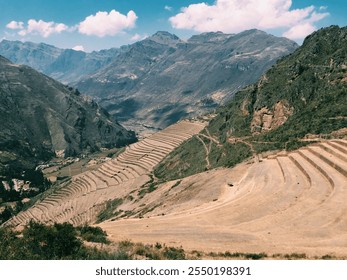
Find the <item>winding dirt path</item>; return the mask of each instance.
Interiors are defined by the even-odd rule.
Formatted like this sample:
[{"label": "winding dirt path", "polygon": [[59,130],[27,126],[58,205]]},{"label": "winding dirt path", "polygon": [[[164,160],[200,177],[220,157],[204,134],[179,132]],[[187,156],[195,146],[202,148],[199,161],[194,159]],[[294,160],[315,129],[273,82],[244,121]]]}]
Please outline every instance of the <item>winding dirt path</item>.
[{"label": "winding dirt path", "polygon": [[211,168],[211,165],[209,160],[209,156],[211,149],[211,141],[208,147],[205,142],[200,138],[200,135],[197,135],[196,137],[202,144],[205,150],[206,155],[205,158],[206,164],[206,168],[209,169]]}]

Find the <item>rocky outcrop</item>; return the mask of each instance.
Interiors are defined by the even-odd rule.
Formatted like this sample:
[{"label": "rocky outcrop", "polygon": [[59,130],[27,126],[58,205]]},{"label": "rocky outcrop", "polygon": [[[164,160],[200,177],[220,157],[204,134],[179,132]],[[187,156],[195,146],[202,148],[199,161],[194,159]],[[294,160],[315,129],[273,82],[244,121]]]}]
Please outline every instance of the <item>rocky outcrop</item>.
[{"label": "rocky outcrop", "polygon": [[251,132],[254,134],[272,130],[284,124],[288,118],[288,117],[292,115],[295,109],[289,105],[288,101],[284,100],[277,102],[270,110],[266,107],[261,108],[261,109],[254,112],[252,121],[251,122]]}]

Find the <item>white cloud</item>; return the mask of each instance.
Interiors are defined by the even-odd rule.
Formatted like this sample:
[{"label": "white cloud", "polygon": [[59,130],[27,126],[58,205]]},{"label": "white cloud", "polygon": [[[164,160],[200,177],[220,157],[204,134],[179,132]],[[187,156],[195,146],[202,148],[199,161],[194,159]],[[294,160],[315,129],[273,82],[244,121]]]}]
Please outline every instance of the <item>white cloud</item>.
[{"label": "white cloud", "polygon": [[248,29],[256,28],[262,30],[285,29],[284,35],[295,37],[300,36],[304,37],[316,29],[314,23],[329,15],[328,13],[319,13],[315,7],[311,6],[300,9],[291,9],[292,1],[290,0],[217,0],[212,6],[205,3],[192,4],[187,7],[182,8],[181,13],[174,16],[169,19],[173,27],[179,29],[188,29],[201,32],[218,31],[222,31],[228,33],[236,33]]},{"label": "white cloud", "polygon": [[72,49],[76,51],[84,51],[85,50],[83,46],[82,45],[78,45],[72,48]]},{"label": "white cloud", "polygon": [[173,7],[167,5],[163,8],[168,11],[172,11],[173,9]]},{"label": "white cloud", "polygon": [[134,11],[129,11],[127,15],[124,15],[115,10],[109,12],[98,12],[94,15],[91,15],[85,18],[85,20],[80,23],[78,27],[79,32],[86,35],[94,35],[100,37],[108,36],[112,36],[122,32],[125,29],[130,29],[134,27],[137,19],[138,18]]},{"label": "white cloud", "polygon": [[322,14],[314,12],[310,15],[310,18],[299,23],[291,27],[290,29],[283,33],[283,36],[293,40],[299,40],[304,38],[308,35],[315,31],[317,29],[314,25],[314,22],[316,22],[324,18],[327,15],[324,13]]},{"label": "white cloud", "polygon": [[136,33],[135,35],[131,37],[132,42],[133,41],[137,41],[141,39],[142,38],[141,35],[140,35]]},{"label": "white cloud", "polygon": [[130,40],[133,41],[137,41],[146,39],[148,36],[147,34],[143,35],[141,35],[137,33],[131,37]]},{"label": "white cloud", "polygon": [[315,31],[316,29],[312,24],[308,23],[305,23],[301,24],[294,26],[284,33],[283,36],[293,40],[298,40],[303,38]]},{"label": "white cloud", "polygon": [[24,29],[24,23],[22,22],[12,21],[5,26],[8,28],[14,30],[20,29]]},{"label": "white cloud", "polygon": [[47,22],[46,22],[42,20],[37,21],[33,19],[29,19],[31,20],[28,20],[27,26],[25,27],[23,22],[19,22],[13,21],[6,25],[7,28],[15,30],[17,29],[21,30],[17,33],[21,36],[25,36],[29,34],[38,34],[46,38],[55,33],[60,33],[63,31],[69,30],[67,25],[61,23]]}]

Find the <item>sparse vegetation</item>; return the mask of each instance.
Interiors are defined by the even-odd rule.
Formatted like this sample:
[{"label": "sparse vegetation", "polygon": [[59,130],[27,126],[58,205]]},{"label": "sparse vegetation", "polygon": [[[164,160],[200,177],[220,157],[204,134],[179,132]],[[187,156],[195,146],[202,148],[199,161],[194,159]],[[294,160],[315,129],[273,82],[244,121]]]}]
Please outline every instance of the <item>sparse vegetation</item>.
[{"label": "sparse vegetation", "polygon": [[182,248],[166,247],[163,252],[163,254],[166,259],[173,260],[184,260],[186,258],[184,250]]},{"label": "sparse vegetation", "polygon": [[84,245],[81,239],[87,232],[95,236],[99,236],[103,235],[98,228],[84,227],[77,229],[70,224],[66,223],[62,224],[56,224],[49,226],[34,222],[30,222],[22,232],[17,232],[9,228],[0,228],[0,259],[5,260],[51,260],[74,259],[79,260],[88,259],[92,260],[103,259],[121,259],[125,260],[131,258],[128,254],[122,250],[118,250],[108,251]]},{"label": "sparse vegetation", "polygon": [[320,258],[324,260],[329,260],[336,259],[336,257],[331,255],[325,255]]},{"label": "sparse vegetation", "polygon": [[170,188],[172,189],[180,185],[182,181],[183,180],[179,180]]},{"label": "sparse vegetation", "polygon": [[162,182],[155,180],[153,175],[150,175],[150,180],[145,184],[144,184],[138,192],[138,196],[140,199],[144,197],[147,193],[150,193],[156,190],[158,185]]},{"label": "sparse vegetation", "polygon": [[248,254],[244,254],[244,257],[247,259],[257,260],[266,258],[267,256],[267,254],[263,253],[257,253],[259,254],[251,253],[246,253]]},{"label": "sparse vegetation", "polygon": [[[313,259],[314,258],[302,253],[283,254],[274,254],[269,256],[265,253],[246,253],[238,252],[232,253],[228,251],[224,253],[218,253],[214,252],[206,253],[199,251],[186,252],[183,248],[169,247],[164,244],[158,242],[153,245],[139,243],[135,243],[129,240],[124,240],[117,243],[108,242],[106,233],[100,228],[86,225],[75,228],[69,223],[49,225],[45,225],[31,221],[21,232],[19,232],[7,227],[0,228],[0,260],[32,260],[36,259],[45,260],[59,260],[63,259],[78,260],[124,260],[137,259],[160,260],[209,259],[249,259],[253,260],[266,259]],[[313,257],[316,259],[328,260],[337,258],[331,255],[326,255],[319,257]],[[84,244],[83,240],[96,243],[102,243],[104,247],[98,247],[88,244]]]},{"label": "sparse vegetation", "polygon": [[146,259],[158,260],[161,259],[185,259],[184,249],[180,248],[167,247],[159,243],[152,245],[145,245],[141,243],[134,243],[128,240],[123,241],[112,245],[106,249],[100,249],[94,246],[88,246],[83,243],[81,239],[91,242],[104,243],[106,247],[110,243],[106,238],[106,233],[99,228],[90,227],[86,225],[81,227],[74,228],[71,224],[66,223],[62,224],[56,224],[49,226],[31,221],[22,232],[15,231],[10,228],[0,228],[0,260],[38,260],[85,259],[94,260],[101,259],[118,260],[138,259],[140,255]]},{"label": "sparse vegetation", "polygon": [[[193,137],[175,150],[163,161],[158,165],[154,171],[154,175],[158,178],[165,180],[173,180],[181,178],[204,171],[205,153],[204,148],[199,140]],[[184,162],[181,161],[184,157]]]},{"label": "sparse vegetation", "polygon": [[116,157],[120,154],[124,152],[125,150],[125,148],[123,147],[119,149],[118,149],[115,151],[109,153],[105,156],[111,158]]},{"label": "sparse vegetation", "polygon": [[292,260],[301,259],[307,259],[307,255],[305,254],[293,253],[291,254],[286,254],[285,253],[284,258],[290,260],[294,259]]},{"label": "sparse vegetation", "polygon": [[268,255],[264,253],[244,253],[238,252],[232,253],[228,251],[224,252],[226,253],[219,253],[211,252],[207,255],[213,258],[220,259],[248,259],[255,260],[264,259],[268,257]]},{"label": "sparse vegetation", "polygon": [[116,199],[107,201],[105,205],[105,209],[99,212],[99,213],[97,216],[97,222],[99,223],[111,218],[115,215],[117,208],[123,203],[123,199],[119,198]]},{"label": "sparse vegetation", "polygon": [[84,225],[76,228],[79,234],[83,240],[90,242],[101,243],[105,244],[109,244],[110,242],[107,238],[107,233],[100,228],[101,227],[93,227],[86,225]]}]

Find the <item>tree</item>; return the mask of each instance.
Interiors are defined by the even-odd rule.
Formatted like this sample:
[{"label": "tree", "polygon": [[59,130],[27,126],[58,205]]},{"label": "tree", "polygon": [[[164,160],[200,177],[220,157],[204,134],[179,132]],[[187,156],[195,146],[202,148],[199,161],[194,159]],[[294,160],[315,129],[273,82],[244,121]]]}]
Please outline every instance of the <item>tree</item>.
[{"label": "tree", "polygon": [[82,242],[78,239],[76,231],[72,225],[67,223],[61,224],[55,224],[51,226],[46,226],[40,223],[30,221],[23,231],[23,240],[27,245],[34,259],[70,259],[76,253],[80,250],[82,246]]}]

